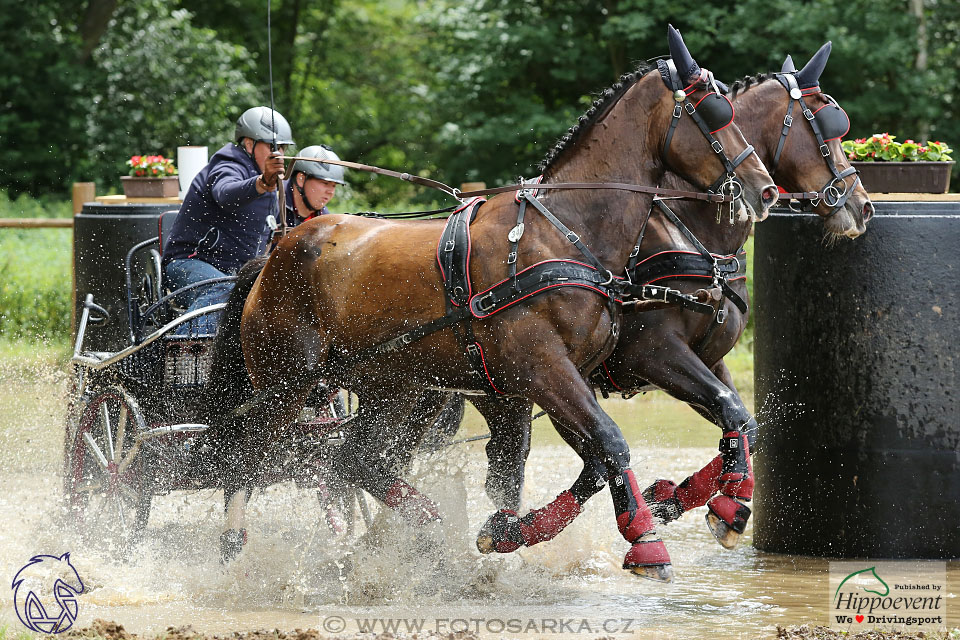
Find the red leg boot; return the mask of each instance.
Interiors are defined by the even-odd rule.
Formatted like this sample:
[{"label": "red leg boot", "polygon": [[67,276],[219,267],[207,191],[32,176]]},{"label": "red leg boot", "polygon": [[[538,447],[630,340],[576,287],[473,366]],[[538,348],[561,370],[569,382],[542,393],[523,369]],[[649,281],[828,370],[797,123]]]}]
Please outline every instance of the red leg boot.
[{"label": "red leg boot", "polygon": [[611,479],[610,486],[619,530],[623,537],[633,545],[624,558],[623,568],[637,575],[660,582],[672,582],[673,572],[668,552],[664,544],[655,531],[653,517],[642,498],[632,470],[628,469]]},{"label": "red leg boot", "polygon": [[754,482],[747,438],[735,430],[724,434],[720,442],[720,456],[722,460],[722,467],[719,482],[720,495],[713,498],[707,503],[709,511],[706,516],[707,525],[722,546],[730,550],[737,545],[744,531],[751,512],[745,503],[750,501],[753,492]]},{"label": "red leg boot", "polygon": [[581,513],[581,505],[570,490],[566,490],[543,508],[531,511],[521,519],[515,511],[503,509],[492,515],[483,526],[477,538],[478,551],[485,554],[493,552],[506,553],[514,551],[522,546],[531,546],[554,538]]},{"label": "red leg boot", "polygon": [[441,517],[436,505],[432,500],[404,481],[397,479],[387,492],[383,503],[395,510],[408,522],[416,526],[423,526],[431,522],[440,521]]},{"label": "red leg boot", "polygon": [[643,492],[643,497],[655,518],[665,524],[677,519],[684,513],[692,509],[706,504],[709,498],[718,491],[722,460],[721,456],[717,456],[703,468],[687,478],[679,485],[664,479],[658,479]]}]

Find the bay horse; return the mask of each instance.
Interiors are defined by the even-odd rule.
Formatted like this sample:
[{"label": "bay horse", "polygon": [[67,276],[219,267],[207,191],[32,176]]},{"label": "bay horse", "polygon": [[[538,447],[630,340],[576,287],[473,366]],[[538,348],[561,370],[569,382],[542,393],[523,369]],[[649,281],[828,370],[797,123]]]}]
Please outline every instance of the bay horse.
[{"label": "bay horse", "polygon": [[[744,246],[753,221],[715,218],[713,209],[687,200],[668,204],[678,220],[674,221],[659,207],[651,210],[628,270],[635,286],[668,285],[688,294],[706,286],[716,289],[706,313],[673,304],[640,313],[626,313],[617,347],[590,377],[602,392],[630,395],[656,387],[685,402],[721,428],[720,452],[710,463],[678,484],[659,478],[642,493],[656,519],[667,524],[695,507],[708,504],[707,525],[724,548],[735,547],[751,513],[746,504],[753,495],[751,455],[758,424],[743,404],[723,359],[741,337],[748,320]],[[874,208],[840,146],[840,138],[849,130],[849,121],[840,107],[819,89],[819,79],[832,47],[828,42],[797,72],[788,56],[780,73],[750,77],[734,84],[729,93],[736,107],[736,121],[781,186],[792,192],[830,192],[813,207],[830,236],[854,238],[862,234]],[[513,506],[506,506],[486,523],[477,542],[482,552],[507,552],[552,538],[576,517],[584,500],[600,489],[605,480],[599,460],[587,465],[574,487],[546,506],[519,517]],[[492,459],[488,490],[493,497],[506,496],[516,504],[527,450],[516,450],[516,442],[529,442],[530,405],[522,399],[484,400],[475,404],[492,428],[488,452]],[[684,180],[669,172],[662,183],[677,190],[685,187]],[[566,439],[579,452],[587,443]],[[723,276],[716,278],[713,269],[718,267]]]},{"label": "bay horse", "polygon": [[[668,28],[671,59],[622,77],[569,135],[544,172],[541,197],[529,199],[530,213],[521,221],[512,195],[500,195],[450,218],[460,235],[437,244],[450,225],[441,221],[396,222],[337,215],[324,216],[302,225],[280,241],[259,274],[242,272],[227,308],[215,347],[214,366],[221,347],[239,343],[246,368],[214,367],[207,387],[223,419],[211,425],[213,431],[233,424],[241,437],[229,456],[241,480],[227,503],[228,532],[242,526],[247,485],[281,445],[284,428],[295,419],[312,387],[320,378],[357,393],[361,407],[332,463],[340,477],[356,484],[418,526],[440,519],[434,502],[387,470],[379,456],[367,454],[365,439],[376,437],[375,427],[400,423],[424,387],[523,396],[546,410],[558,429],[580,442],[585,460],[598,461],[610,486],[618,528],[630,546],[623,568],[660,582],[672,579],[670,559],[630,468],[630,451],[617,425],[603,412],[584,376],[611,353],[619,333],[621,281],[613,275],[625,266],[651,198],[630,185],[657,185],[666,169],[674,170],[700,189],[737,180],[739,202],[762,217],[777,198],[776,186],[730,117],[716,128],[708,107],[723,108],[711,74],[697,65],[676,30]],[[456,245],[469,247],[465,264],[444,266],[445,253]],[[238,408],[235,390],[245,386],[247,372],[256,394]],[[589,189],[550,190],[558,183],[588,183]],[[463,286],[444,287],[458,269],[464,273]],[[616,182],[615,188],[597,189],[603,182]]]}]

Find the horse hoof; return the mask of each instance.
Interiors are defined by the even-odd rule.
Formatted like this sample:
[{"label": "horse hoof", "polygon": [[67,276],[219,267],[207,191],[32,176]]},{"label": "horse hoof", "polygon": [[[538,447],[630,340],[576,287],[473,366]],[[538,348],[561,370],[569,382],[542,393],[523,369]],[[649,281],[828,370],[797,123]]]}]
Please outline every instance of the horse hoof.
[{"label": "horse hoof", "polygon": [[493,536],[489,535],[485,535],[482,531],[477,537],[476,544],[478,549],[481,554],[489,554],[495,552]]},{"label": "horse hoof", "polygon": [[752,511],[745,504],[731,497],[723,495],[717,495],[708,502],[708,512],[705,517],[708,528],[720,544],[727,549],[734,549],[738,544],[746,526],[747,521]]},{"label": "horse hoof", "polygon": [[671,564],[663,565],[636,567],[629,569],[633,574],[643,578],[662,583],[669,583],[673,581],[674,574]]},{"label": "horse hoof", "polygon": [[673,571],[669,555],[663,541],[658,538],[654,532],[646,534],[633,544],[624,559],[623,568],[630,571],[635,575],[662,583],[670,583],[673,579]]},{"label": "horse hoof", "polygon": [[247,533],[245,529],[228,529],[221,534],[220,539],[220,548],[221,564],[226,564],[230,562],[239,555],[247,541]]},{"label": "horse hoof", "polygon": [[515,525],[518,520],[517,513],[511,510],[503,509],[490,516],[477,535],[477,548],[483,555],[495,552],[502,553],[510,553],[523,545],[509,539],[508,528],[511,524]]}]

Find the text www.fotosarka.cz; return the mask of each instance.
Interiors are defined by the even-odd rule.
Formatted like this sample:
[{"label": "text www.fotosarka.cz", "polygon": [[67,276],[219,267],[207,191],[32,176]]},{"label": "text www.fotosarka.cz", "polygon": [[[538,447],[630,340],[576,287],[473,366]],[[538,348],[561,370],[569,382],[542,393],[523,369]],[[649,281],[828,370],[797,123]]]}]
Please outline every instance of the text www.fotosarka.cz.
[{"label": "text www.fotosarka.cz", "polygon": [[332,615],[321,618],[320,628],[327,633],[416,633],[431,632],[440,634],[453,633],[567,634],[585,633],[590,634],[600,633],[609,635],[635,633],[641,626],[640,620],[627,618],[614,618],[598,619],[561,617],[513,618],[482,618],[468,617],[432,618],[383,618],[345,617]]}]

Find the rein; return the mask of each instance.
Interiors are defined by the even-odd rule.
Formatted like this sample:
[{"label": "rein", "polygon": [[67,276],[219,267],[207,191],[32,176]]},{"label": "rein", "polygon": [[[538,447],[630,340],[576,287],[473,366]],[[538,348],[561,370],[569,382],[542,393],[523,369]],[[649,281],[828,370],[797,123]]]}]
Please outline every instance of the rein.
[{"label": "rein", "polygon": [[718,203],[731,202],[735,199],[730,194],[708,193],[669,189],[617,182],[577,183],[520,183],[480,190],[463,192],[441,182],[404,172],[399,172],[374,166],[346,161],[292,156],[283,156],[283,160],[306,161],[332,164],[404,180],[441,191],[461,201],[466,198],[530,189],[562,189],[566,190],[585,189],[604,189],[619,190],[670,197],[680,197]]}]

